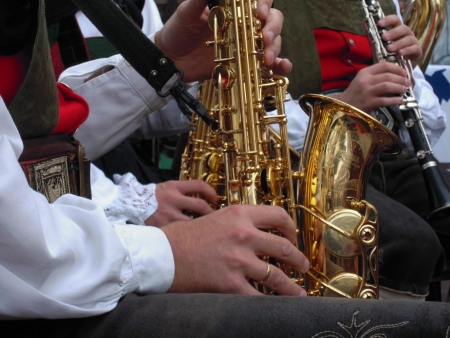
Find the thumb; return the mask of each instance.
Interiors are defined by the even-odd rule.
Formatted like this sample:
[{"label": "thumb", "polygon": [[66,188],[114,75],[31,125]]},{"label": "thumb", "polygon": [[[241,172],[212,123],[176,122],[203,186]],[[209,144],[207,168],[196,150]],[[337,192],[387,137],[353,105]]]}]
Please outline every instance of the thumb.
[{"label": "thumb", "polygon": [[201,17],[202,13],[206,15],[206,17],[209,11],[207,7],[207,1],[205,0],[187,0],[185,1],[184,1],[178,6],[177,11],[179,11],[179,15],[181,18],[185,18],[187,20],[191,20],[194,18]]}]

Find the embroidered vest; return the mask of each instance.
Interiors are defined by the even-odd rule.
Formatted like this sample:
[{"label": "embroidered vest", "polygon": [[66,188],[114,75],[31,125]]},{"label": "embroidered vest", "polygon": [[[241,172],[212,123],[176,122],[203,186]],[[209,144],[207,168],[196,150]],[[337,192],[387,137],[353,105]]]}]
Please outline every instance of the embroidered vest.
[{"label": "embroidered vest", "polygon": [[[274,6],[283,13],[284,17],[282,36],[282,47],[280,56],[289,59],[293,64],[293,71],[288,76],[290,82],[288,90],[294,99],[298,99],[300,95],[307,93],[320,93],[322,87],[320,62],[313,31],[316,28],[327,28],[346,31],[357,34],[366,35],[366,31],[363,24],[364,15],[361,6],[361,0],[323,0],[319,1],[307,0],[276,0]],[[395,4],[390,0],[379,0],[385,15],[396,14]]]}]

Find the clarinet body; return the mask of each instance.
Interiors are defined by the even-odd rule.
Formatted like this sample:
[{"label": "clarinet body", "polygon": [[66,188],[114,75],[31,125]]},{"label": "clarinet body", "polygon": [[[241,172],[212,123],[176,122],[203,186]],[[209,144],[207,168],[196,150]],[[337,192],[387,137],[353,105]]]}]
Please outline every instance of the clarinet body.
[{"label": "clarinet body", "polygon": [[[419,162],[425,181],[430,202],[430,214],[426,217],[429,219],[437,219],[450,216],[450,191],[445,182],[439,170],[437,161],[435,158],[423,125],[423,118],[411,85],[403,95],[403,103],[397,107],[401,112]],[[365,16],[365,25],[372,48],[372,51],[376,62],[381,62],[385,61],[397,64],[406,70],[408,79],[409,78],[413,84],[413,71],[412,66],[409,60],[405,60],[402,56],[394,52],[389,52],[386,47],[392,42],[382,40],[381,37],[385,30],[377,25],[378,21],[385,16],[378,1],[372,0],[362,0],[362,6]]]}]

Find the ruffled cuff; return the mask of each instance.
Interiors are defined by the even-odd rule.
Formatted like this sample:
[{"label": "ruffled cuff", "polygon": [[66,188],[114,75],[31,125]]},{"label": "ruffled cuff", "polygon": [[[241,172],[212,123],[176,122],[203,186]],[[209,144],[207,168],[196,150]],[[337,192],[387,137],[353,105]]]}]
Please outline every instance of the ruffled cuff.
[{"label": "ruffled cuff", "polygon": [[132,173],[128,173],[124,175],[115,174],[113,178],[119,189],[117,197],[109,204],[104,209],[109,221],[121,221],[130,222],[137,225],[144,225],[145,220],[153,214],[157,210],[158,204],[156,199],[155,190],[156,184],[141,185]]}]

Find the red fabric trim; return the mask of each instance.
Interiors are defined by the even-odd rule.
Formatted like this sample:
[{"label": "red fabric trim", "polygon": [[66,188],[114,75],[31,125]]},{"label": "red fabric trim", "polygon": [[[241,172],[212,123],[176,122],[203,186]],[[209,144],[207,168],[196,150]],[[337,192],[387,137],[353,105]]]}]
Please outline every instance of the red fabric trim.
[{"label": "red fabric trim", "polygon": [[7,107],[10,105],[18,91],[26,75],[26,67],[23,58],[18,54],[11,56],[0,56],[0,93]]},{"label": "red fabric trim", "polygon": [[345,87],[347,87],[351,81],[356,75],[358,71],[372,64],[372,52],[368,38],[364,35],[359,35],[343,31],[338,31],[326,28],[316,28],[314,32],[317,48],[319,53],[322,76],[322,89],[323,91]]},{"label": "red fabric trim", "polygon": [[73,134],[82,123],[87,119],[89,112],[89,107],[87,102],[79,95],[75,93],[68,87],[61,83],[57,83],[59,106],[59,120],[57,126],[51,133],[54,134],[63,133],[69,135]]},{"label": "red fabric trim", "polygon": [[[69,135],[73,134],[80,125],[87,119],[89,112],[89,107],[86,101],[82,97],[75,93],[68,87],[60,83],[57,83],[59,106],[59,120],[57,125],[51,134],[56,134],[63,133]],[[11,103],[18,91],[26,75],[27,69],[26,65],[28,64],[21,55],[15,55],[13,56],[0,56],[0,94],[7,106]],[[59,53],[59,50],[53,50]],[[54,60],[52,53],[52,60]]]}]

